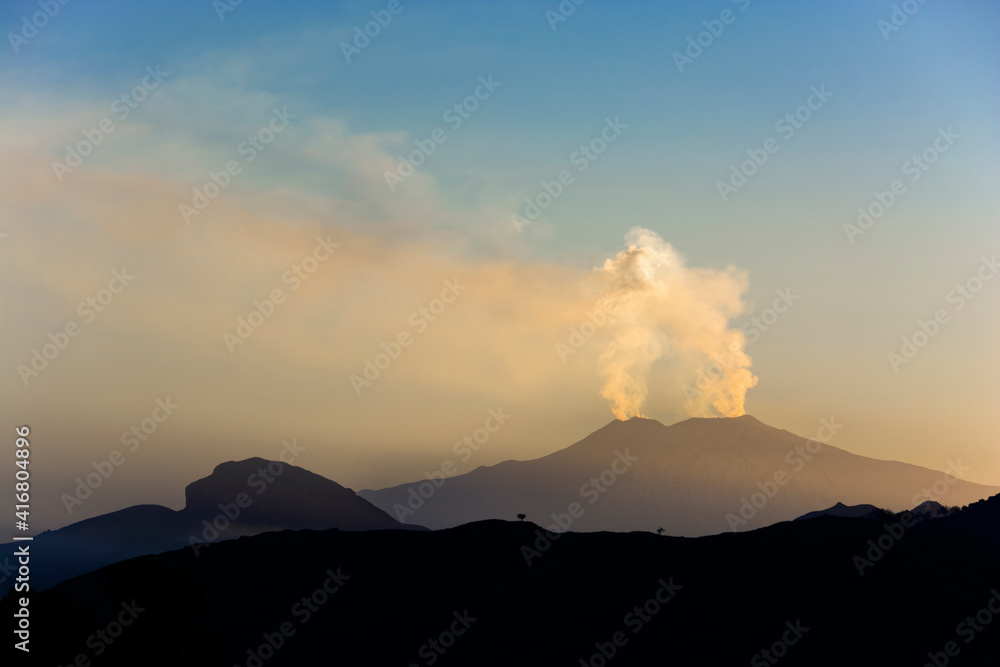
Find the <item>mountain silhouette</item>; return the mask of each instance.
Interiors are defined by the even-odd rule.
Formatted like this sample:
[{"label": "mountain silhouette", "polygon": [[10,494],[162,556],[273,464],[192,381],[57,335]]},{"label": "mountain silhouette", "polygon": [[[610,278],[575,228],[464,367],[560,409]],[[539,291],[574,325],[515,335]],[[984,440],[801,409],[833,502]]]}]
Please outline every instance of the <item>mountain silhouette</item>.
[{"label": "mountain silhouette", "polygon": [[928,500],[909,511],[921,520],[933,520],[942,518],[951,514],[952,510],[938,502],[932,500]]},{"label": "mountain silhouette", "polygon": [[[674,664],[723,665],[902,665],[943,664],[950,641],[960,653],[954,664],[994,666],[1000,651],[1000,633],[985,623],[987,608],[1000,602],[1000,545],[983,538],[996,533],[1000,495],[944,518],[901,529],[897,521],[825,516],[808,521],[784,522],[754,531],[697,538],[677,538],[645,532],[548,534],[531,521],[483,521],[439,531],[281,531],[224,542],[196,557],[190,548],[120,562],[32,595],[32,662],[42,665],[73,664],[79,655],[105,666],[198,664],[278,667],[314,664],[363,665],[630,665]],[[96,639],[128,609],[138,615],[110,644]],[[12,595],[0,602],[0,614],[10,618],[16,604]],[[966,619],[979,616],[982,632],[973,632]]]},{"label": "mountain silhouette", "polygon": [[[257,532],[264,530],[338,528],[344,530],[363,530],[399,528],[398,522],[359,496],[355,492],[319,475],[302,468],[282,463],[283,472],[273,476],[260,473],[277,463],[260,458],[252,458],[237,462],[231,461],[218,465],[211,475],[189,484],[185,490],[186,505],[184,512],[199,518],[220,514],[220,505],[234,502],[239,494],[246,493],[252,502],[240,511],[236,524],[243,530]],[[268,484],[268,475],[275,480]]]},{"label": "mountain silhouette", "polygon": [[796,518],[795,520],[806,520],[813,519],[823,516],[852,517],[850,518],[877,518],[883,510],[873,505],[867,504],[848,506],[838,502],[837,504],[829,508],[808,513]]},{"label": "mountain silhouette", "polygon": [[942,518],[934,523],[946,529],[975,533],[983,539],[994,544],[1000,545],[1000,494],[992,497],[975,502],[963,508],[959,511]]},{"label": "mountain silhouette", "polygon": [[[124,559],[191,546],[196,553],[210,549],[215,542],[276,530],[331,529],[354,531],[389,529],[425,530],[422,526],[403,525],[347,488],[305,469],[279,461],[252,458],[218,464],[211,474],[188,485],[185,490],[186,506],[178,511],[156,505],[139,505],[84,520],[59,529],[40,533],[32,542],[32,589],[46,588],[66,579]],[[18,543],[0,544],[0,570],[10,570]],[[0,595],[6,593],[14,584],[14,577],[6,575],[0,583]]]},{"label": "mountain silhouette", "polygon": [[616,420],[569,447],[531,461],[507,461],[435,482],[420,480],[380,490],[362,490],[359,494],[404,523],[417,523],[436,529],[492,518],[511,519],[521,512],[541,525],[566,525],[571,503],[580,505],[570,530],[651,530],[662,526],[668,535],[701,536],[732,530],[747,530],[787,520],[839,503],[850,505],[869,504],[895,511],[911,509],[931,489],[944,490],[948,505],[962,505],[996,494],[1000,488],[971,483],[945,473],[913,465],[865,457],[765,425],[749,414],[736,418],[694,418],[668,426],[651,419]]}]

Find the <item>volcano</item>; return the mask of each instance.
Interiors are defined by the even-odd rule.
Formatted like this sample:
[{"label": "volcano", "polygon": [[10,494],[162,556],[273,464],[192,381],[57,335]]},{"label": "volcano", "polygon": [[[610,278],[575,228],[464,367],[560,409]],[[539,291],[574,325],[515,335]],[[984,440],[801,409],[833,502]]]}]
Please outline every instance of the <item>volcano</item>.
[{"label": "volcano", "polygon": [[[528,461],[507,461],[441,480],[420,480],[380,490],[364,490],[358,494],[403,523],[416,523],[436,530],[483,519],[512,519],[522,513],[537,523],[557,530],[590,531],[654,531],[662,527],[667,534],[690,537],[758,528],[842,503],[846,505],[868,504],[895,511],[907,510],[932,497],[945,505],[964,505],[996,494],[1000,488],[963,481],[960,461],[948,473],[899,462],[868,458],[764,424],[750,415],[732,418],[694,418],[668,426],[651,419],[616,420],[574,444],[546,456]],[[831,442],[839,426],[831,421],[816,436]]]}]

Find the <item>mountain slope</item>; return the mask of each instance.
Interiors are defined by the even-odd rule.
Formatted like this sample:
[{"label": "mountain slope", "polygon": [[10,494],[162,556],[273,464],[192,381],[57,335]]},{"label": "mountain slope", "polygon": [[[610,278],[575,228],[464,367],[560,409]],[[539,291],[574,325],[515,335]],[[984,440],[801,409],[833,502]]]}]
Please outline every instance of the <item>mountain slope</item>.
[{"label": "mountain slope", "polygon": [[[1000,576],[1000,545],[988,545],[976,534],[942,531],[937,520],[908,530],[860,577],[855,560],[886,539],[886,528],[876,521],[826,516],[811,521],[789,522],[750,532],[684,540],[645,533],[566,533],[544,547],[540,529],[529,522],[481,522],[443,531],[279,532],[228,541],[196,558],[189,549],[129,560],[68,581],[31,597],[32,659],[39,665],[72,664],[81,653],[95,665],[265,665],[477,665],[770,665],[777,654],[781,666],[922,665],[949,642],[960,644],[959,665],[997,665],[1000,636],[991,625],[968,644],[955,626],[992,602]],[[109,645],[87,639],[118,619],[124,604],[140,609],[137,620]],[[15,608],[11,597],[0,603],[0,613],[9,619]],[[527,547],[540,549],[540,555],[525,559]]]},{"label": "mountain slope", "polygon": [[835,506],[822,510],[813,511],[796,518],[796,521],[813,519],[823,516],[830,516],[871,519],[878,518],[878,515],[881,510],[873,505],[867,504],[848,506],[838,502]]},{"label": "mountain slope", "polygon": [[[124,559],[181,548],[194,543],[199,553],[215,542],[277,530],[319,529],[368,530],[401,528],[423,530],[421,526],[404,526],[347,488],[302,468],[281,462],[252,458],[243,461],[222,463],[208,476],[190,484],[185,488],[186,506],[178,511],[156,505],[140,505],[84,520],[57,530],[43,532],[32,541],[32,589],[46,588],[66,579]],[[15,550],[20,544],[0,544],[0,571],[9,572]],[[12,587],[15,577],[7,576],[0,581],[0,596]]]},{"label": "mountain slope", "polygon": [[976,533],[986,540],[994,544],[1000,545],[1000,494],[971,504],[935,522],[948,529]]},{"label": "mountain slope", "polygon": [[359,494],[401,521],[442,528],[489,518],[512,518],[522,512],[542,525],[555,525],[554,513],[565,526],[568,517],[573,530],[654,530],[660,526],[670,535],[695,536],[762,527],[836,504],[870,504],[897,511],[908,509],[919,503],[924,489],[946,479],[946,504],[962,505],[999,492],[1000,488],[968,483],[929,469],[898,462],[871,459],[767,426],[749,415],[736,418],[690,419],[668,427],[654,420],[636,418],[626,421],[614,421],[571,446],[533,461],[508,461],[450,478],[432,492],[425,480],[379,490],[363,490]]},{"label": "mountain slope", "polygon": [[[242,492],[249,496],[249,505],[242,507],[235,523],[247,530],[258,533],[262,529],[323,529],[364,530],[400,528],[398,522],[351,490],[303,468],[257,458],[223,463],[216,467],[211,475],[189,484],[185,490],[186,505],[184,512],[198,518],[216,516],[220,513],[220,505],[232,504]],[[271,471],[281,469],[277,475]]]}]

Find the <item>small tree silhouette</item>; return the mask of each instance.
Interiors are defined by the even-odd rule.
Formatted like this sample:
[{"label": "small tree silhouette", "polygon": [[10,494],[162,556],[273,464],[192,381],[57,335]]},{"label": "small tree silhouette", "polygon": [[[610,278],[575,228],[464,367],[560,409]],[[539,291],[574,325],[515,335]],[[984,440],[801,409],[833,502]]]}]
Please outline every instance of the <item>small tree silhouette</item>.
[{"label": "small tree silhouette", "polygon": [[526,514],[522,513],[517,514],[517,518],[523,522],[526,517]]},{"label": "small tree silhouette", "polygon": [[662,535],[664,531],[664,528],[660,527],[656,530],[657,534]]}]

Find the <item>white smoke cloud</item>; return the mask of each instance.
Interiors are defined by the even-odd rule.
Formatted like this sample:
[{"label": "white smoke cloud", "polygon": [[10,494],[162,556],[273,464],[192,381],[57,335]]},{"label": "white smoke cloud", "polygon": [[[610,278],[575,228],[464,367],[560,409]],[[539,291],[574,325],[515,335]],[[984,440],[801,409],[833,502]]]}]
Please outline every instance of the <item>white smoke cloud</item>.
[{"label": "white smoke cloud", "polygon": [[696,390],[686,392],[685,410],[693,416],[723,415],[736,416],[743,414],[745,394],[758,380],[749,370],[751,359],[744,351],[745,341],[742,331],[728,327],[730,320],[744,311],[743,295],[748,285],[746,274],[732,266],[722,270],[689,268],[676,250],[653,231],[635,226],[625,237],[627,249],[608,259],[597,271],[615,289],[606,291],[602,306],[615,317],[608,326],[612,340],[597,362],[603,382],[601,393],[619,420],[641,415],[649,392],[650,370],[657,361],[668,364],[673,378],[681,385],[697,386]]}]

